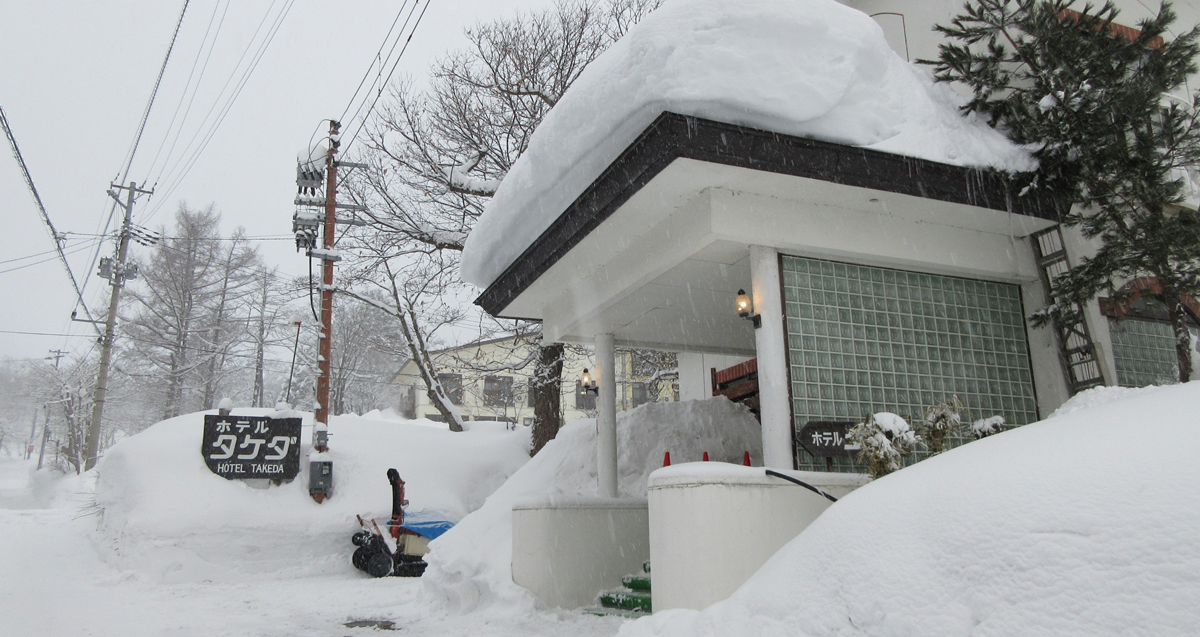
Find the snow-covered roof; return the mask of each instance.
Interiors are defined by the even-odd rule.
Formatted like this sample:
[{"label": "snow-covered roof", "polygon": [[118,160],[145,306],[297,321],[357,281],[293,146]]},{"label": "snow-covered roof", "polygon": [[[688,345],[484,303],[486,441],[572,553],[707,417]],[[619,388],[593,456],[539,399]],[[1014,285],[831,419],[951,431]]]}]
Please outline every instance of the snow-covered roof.
[{"label": "snow-covered roof", "polygon": [[671,112],[956,165],[1027,171],[1035,166],[1029,155],[980,121],[959,114],[960,97],[891,51],[879,26],[869,16],[831,0],[669,0],[590,65],[546,117],[533,136],[527,150],[509,172],[467,241],[462,262],[463,278],[479,287],[489,286],[662,112]]}]

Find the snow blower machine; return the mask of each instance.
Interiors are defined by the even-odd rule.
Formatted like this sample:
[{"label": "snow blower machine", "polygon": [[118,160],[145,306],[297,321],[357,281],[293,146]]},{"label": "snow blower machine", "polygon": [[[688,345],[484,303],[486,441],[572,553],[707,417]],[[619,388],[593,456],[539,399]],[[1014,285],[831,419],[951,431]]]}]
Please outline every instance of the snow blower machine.
[{"label": "snow blower machine", "polygon": [[428,564],[421,558],[427,550],[425,539],[415,532],[404,527],[404,508],[408,503],[404,496],[404,483],[396,469],[392,468],[386,472],[392,489],[392,515],[385,525],[394,544],[394,549],[375,519],[365,519],[356,515],[361,529],[351,537],[352,543],[358,547],[352,555],[352,564],[357,568],[375,577],[382,577],[390,575],[404,577],[420,577]]}]

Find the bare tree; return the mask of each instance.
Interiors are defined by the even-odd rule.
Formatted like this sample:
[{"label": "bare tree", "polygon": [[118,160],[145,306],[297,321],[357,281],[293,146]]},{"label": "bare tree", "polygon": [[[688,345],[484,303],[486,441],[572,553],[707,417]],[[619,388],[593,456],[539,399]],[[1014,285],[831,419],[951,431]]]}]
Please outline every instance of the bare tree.
[{"label": "bare tree", "polygon": [[211,209],[193,210],[181,205],[176,215],[174,227],[141,266],[141,279],[128,296],[122,330],[128,341],[128,366],[149,384],[156,401],[162,406],[162,418],[169,418],[189,410],[210,408],[228,374],[245,370],[243,364],[231,369],[226,366],[231,357],[243,355],[249,336],[249,320],[259,287],[255,278],[261,269],[258,253],[247,244],[240,230],[225,238],[219,232],[220,216]]},{"label": "bare tree", "polygon": [[343,295],[338,301],[335,311],[338,319],[333,324],[331,371],[331,413],[363,412],[383,407],[391,402],[394,389],[390,382],[399,366],[399,360],[407,357],[407,345],[396,321],[373,307]]},{"label": "bare tree", "polygon": [[[429,89],[418,92],[411,82],[401,82],[368,131],[367,169],[353,186],[355,197],[367,205],[374,232],[391,234],[412,256],[407,267],[428,270],[427,261],[450,269],[454,275],[435,277],[440,286],[417,286],[440,295],[461,295],[466,287],[457,277],[458,256],[485,203],[526,148],[535,129],[589,63],[662,0],[562,0],[550,9],[478,25],[467,31],[469,47],[450,53],[435,64]],[[534,454],[561,426],[560,392],[563,346],[549,343],[536,357],[535,381]],[[443,395],[427,354],[415,355],[432,397]],[[421,341],[419,322],[412,319],[406,329],[415,330],[410,341]],[[408,303],[418,305],[424,302],[420,297],[409,297]],[[450,402],[433,400],[441,412]]]},{"label": "bare tree", "polygon": [[[80,473],[84,470],[85,457],[85,437],[91,417],[92,392],[97,363],[94,357],[85,354],[66,357],[52,364],[46,363],[35,366],[31,374],[32,394],[46,411],[51,443],[55,456],[52,462],[62,471]],[[112,423],[118,419],[106,420],[107,431],[101,431],[102,439],[111,439]],[[111,377],[114,386],[119,386],[122,380],[119,374]]]},{"label": "bare tree", "polygon": [[438,381],[437,369],[430,354],[430,343],[440,329],[454,324],[463,318],[462,304],[451,293],[462,284],[456,284],[457,269],[443,250],[413,250],[411,244],[400,235],[375,230],[357,235],[356,248],[343,273],[347,285],[339,287],[338,292],[395,318],[410,358],[416,362],[430,400],[449,425],[451,431],[463,432],[463,419],[460,411]]}]

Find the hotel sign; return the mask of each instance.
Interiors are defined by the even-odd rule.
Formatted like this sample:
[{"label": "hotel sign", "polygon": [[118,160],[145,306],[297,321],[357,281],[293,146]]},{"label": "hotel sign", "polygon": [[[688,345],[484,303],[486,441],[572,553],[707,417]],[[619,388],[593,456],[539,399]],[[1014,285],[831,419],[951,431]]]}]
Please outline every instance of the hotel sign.
[{"label": "hotel sign", "polygon": [[268,479],[291,481],[299,472],[301,418],[272,419],[266,416],[234,416],[206,415],[202,443],[202,455],[209,469],[214,473],[227,479]]},{"label": "hotel sign", "polygon": [[816,457],[851,457],[859,451],[860,445],[849,443],[846,437],[847,432],[854,426],[854,422],[824,421],[809,421],[800,431],[797,437],[797,441],[807,452]]}]

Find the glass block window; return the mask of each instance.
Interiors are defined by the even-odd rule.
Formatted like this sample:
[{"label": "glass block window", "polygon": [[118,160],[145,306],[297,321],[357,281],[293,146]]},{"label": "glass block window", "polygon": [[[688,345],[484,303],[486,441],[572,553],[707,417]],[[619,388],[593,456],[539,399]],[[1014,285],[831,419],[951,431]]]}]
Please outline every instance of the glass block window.
[{"label": "glass block window", "polygon": [[1109,324],[1118,385],[1130,387],[1141,387],[1151,385],[1171,384],[1178,382],[1178,371],[1173,330],[1169,323],[1132,319],[1110,319]]},{"label": "glass block window", "polygon": [[[1038,419],[1019,287],[1014,285],[785,256],[781,262],[791,370],[794,423],[797,431],[809,421],[854,421],[883,410],[899,414],[915,425],[928,408],[955,395],[965,405],[964,422],[1001,414],[1009,424],[1024,424]],[[827,470],[826,461],[797,448],[800,469]],[[851,459],[835,459],[833,470],[859,471]],[[923,457],[915,453],[910,463]]]}]

